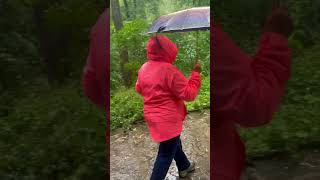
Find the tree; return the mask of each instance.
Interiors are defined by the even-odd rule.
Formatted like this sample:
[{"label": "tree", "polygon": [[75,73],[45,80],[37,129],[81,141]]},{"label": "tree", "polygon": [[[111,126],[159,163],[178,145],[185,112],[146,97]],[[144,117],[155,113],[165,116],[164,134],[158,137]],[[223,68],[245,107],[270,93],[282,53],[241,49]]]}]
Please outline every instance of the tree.
[{"label": "tree", "polygon": [[[120,71],[121,75],[126,87],[129,87],[131,83],[130,82],[130,75],[127,71],[126,73],[124,66],[129,62],[129,57],[127,48],[124,48],[120,50]],[[118,31],[122,29],[123,25],[120,9],[119,1],[117,0],[113,0],[111,1],[112,13],[112,19],[115,26],[116,31]]]},{"label": "tree", "polygon": [[57,74],[57,64],[59,64],[59,59],[54,52],[55,48],[52,48],[52,42],[50,42],[50,37],[51,37],[47,31],[46,31],[44,19],[44,14],[49,5],[49,3],[42,1],[36,1],[34,7],[34,21],[36,26],[37,36],[39,44],[40,53],[42,57],[43,58],[47,68],[47,75],[49,83],[53,83],[56,78]]},{"label": "tree", "polygon": [[128,6],[128,1],[127,0],[123,0],[125,7],[125,12],[127,19],[130,19],[131,18],[129,4]]},{"label": "tree", "polygon": [[159,1],[149,1],[147,5],[148,5],[147,7],[150,11],[153,18],[154,19],[158,18],[160,16],[159,5]]}]

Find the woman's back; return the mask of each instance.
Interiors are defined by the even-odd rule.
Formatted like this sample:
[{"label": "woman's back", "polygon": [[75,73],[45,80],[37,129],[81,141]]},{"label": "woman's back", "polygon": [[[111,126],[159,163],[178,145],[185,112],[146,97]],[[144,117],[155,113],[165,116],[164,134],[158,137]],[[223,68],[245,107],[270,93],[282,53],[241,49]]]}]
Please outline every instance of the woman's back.
[{"label": "woman's back", "polygon": [[183,121],[186,114],[186,109],[184,101],[194,100],[198,93],[200,86],[200,76],[199,72],[193,72],[189,81],[172,63],[176,60],[177,51],[178,51],[174,43],[173,43],[167,38],[163,36],[158,36],[150,39],[147,45],[147,51],[148,61],[140,69],[138,73],[138,79],[136,85],[136,90],[144,97],[144,117],[148,125],[152,138],[156,141],[160,142],[171,138],[181,133]]}]

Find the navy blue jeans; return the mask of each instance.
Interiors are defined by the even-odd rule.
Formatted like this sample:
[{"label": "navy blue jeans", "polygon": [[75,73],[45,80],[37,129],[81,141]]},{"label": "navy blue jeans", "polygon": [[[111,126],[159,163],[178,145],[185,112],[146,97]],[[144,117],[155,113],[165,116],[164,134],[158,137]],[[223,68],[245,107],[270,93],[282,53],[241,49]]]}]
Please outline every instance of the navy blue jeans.
[{"label": "navy blue jeans", "polygon": [[164,180],[165,177],[171,164],[173,159],[175,160],[177,166],[179,171],[182,171],[187,169],[190,165],[190,163],[182,149],[181,141],[180,139],[180,135],[176,137],[166,141],[160,142],[158,153],[154,166],[153,171],[151,176],[151,180]]}]

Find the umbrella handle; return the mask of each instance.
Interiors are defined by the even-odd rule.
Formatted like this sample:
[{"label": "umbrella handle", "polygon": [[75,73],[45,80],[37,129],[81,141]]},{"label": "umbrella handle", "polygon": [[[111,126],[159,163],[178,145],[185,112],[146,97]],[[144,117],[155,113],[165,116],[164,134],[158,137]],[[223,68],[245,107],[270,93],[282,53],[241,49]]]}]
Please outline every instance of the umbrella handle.
[{"label": "umbrella handle", "polygon": [[196,55],[195,64],[198,63],[199,59],[199,31],[197,31],[196,34]]},{"label": "umbrella handle", "polygon": [[[191,62],[193,58],[192,57],[190,52],[189,54],[190,60]],[[191,68],[193,68],[193,65],[195,64],[191,64]]]}]

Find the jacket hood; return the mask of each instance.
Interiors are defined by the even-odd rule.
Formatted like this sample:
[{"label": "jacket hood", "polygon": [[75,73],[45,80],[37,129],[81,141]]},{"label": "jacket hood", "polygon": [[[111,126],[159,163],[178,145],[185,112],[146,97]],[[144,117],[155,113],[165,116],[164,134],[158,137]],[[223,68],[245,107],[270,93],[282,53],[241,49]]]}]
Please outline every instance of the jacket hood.
[{"label": "jacket hood", "polygon": [[147,44],[147,56],[148,60],[156,61],[160,61],[165,62],[172,63],[175,61],[178,51],[178,50],[175,44],[168,38],[162,35],[157,35],[157,36],[150,38]]}]

